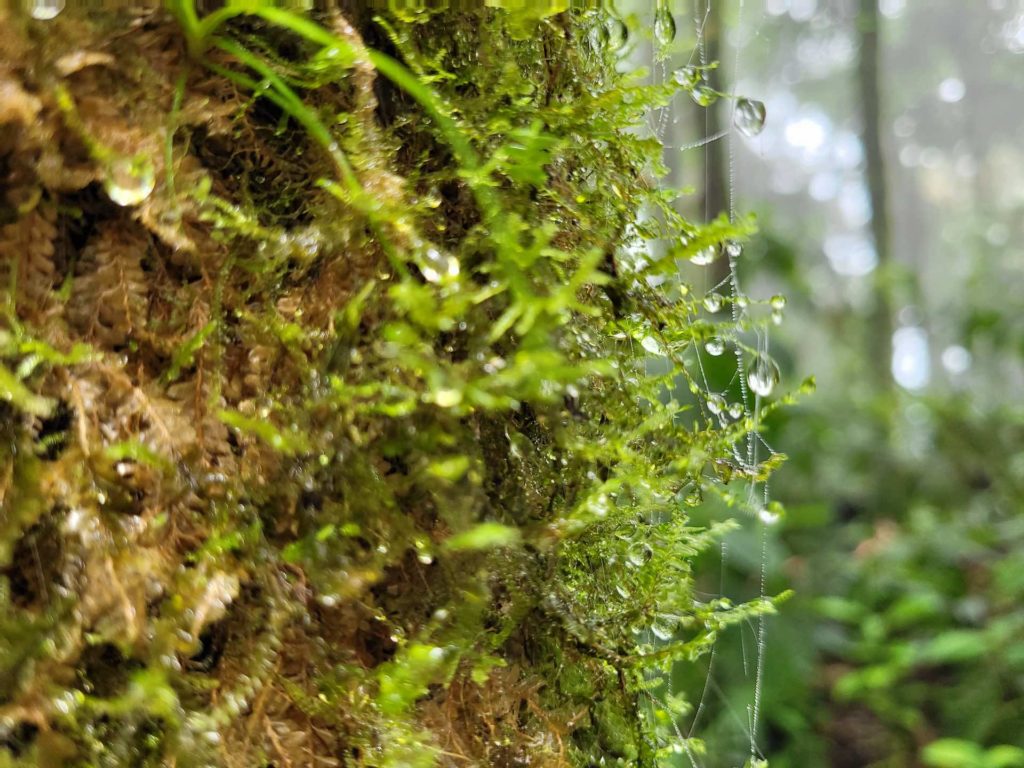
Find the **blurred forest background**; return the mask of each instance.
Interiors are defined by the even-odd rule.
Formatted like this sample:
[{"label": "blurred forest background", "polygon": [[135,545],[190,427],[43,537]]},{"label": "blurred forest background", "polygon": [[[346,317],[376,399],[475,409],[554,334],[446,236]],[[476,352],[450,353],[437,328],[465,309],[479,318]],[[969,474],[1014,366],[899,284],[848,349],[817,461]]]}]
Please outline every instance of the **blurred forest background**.
[{"label": "blurred forest background", "polygon": [[[675,14],[681,32],[664,63],[640,42],[625,66],[651,65],[656,79],[700,58],[721,63],[708,79],[719,91],[765,101],[768,117],[763,133],[750,139],[735,130],[702,148],[692,146],[729,128],[736,102],[725,97],[709,108],[678,101],[664,131],[677,183],[694,187],[690,216],[712,217],[729,206],[758,215],[761,232],[745,249],[740,274],[751,295],[786,295],[785,320],[772,332],[772,350],[790,390],[809,373],[817,377],[818,393],[774,414],[766,440],[790,459],[772,480],[772,496],[787,504],[788,516],[773,528],[766,559],[769,593],[792,587],[797,595],[768,627],[760,748],[774,766],[934,766],[957,768],[1024,765],[1024,349],[1022,218],[1024,192],[1024,2],[935,0],[696,0],[691,13]],[[678,682],[695,701],[705,691],[694,733],[708,741],[708,765],[730,765],[746,750],[756,629],[751,627],[721,643],[712,669],[682,670]],[[721,584],[708,577],[707,594],[743,595],[755,592],[763,557],[757,532],[747,529],[728,540]],[[634,23],[651,25],[651,9],[637,5]],[[710,290],[717,277],[694,272],[695,284]],[[717,553],[703,565],[706,574],[718,573]]]}]

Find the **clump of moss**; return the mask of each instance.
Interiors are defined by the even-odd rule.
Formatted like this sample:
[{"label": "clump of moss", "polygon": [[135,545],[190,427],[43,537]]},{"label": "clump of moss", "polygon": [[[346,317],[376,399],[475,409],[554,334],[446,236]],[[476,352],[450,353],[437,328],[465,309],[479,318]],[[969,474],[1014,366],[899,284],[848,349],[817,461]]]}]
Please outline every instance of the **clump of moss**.
[{"label": "clump of moss", "polygon": [[[377,17],[331,11],[302,16],[264,6],[229,6],[203,19],[188,2],[173,2],[166,12],[140,13],[126,34],[107,17],[65,14],[48,21],[0,18],[0,168],[9,180],[3,204],[0,457],[0,684],[0,765],[653,765],[673,738],[676,713],[652,706],[650,675],[703,652],[720,628],[770,604],[718,610],[695,602],[688,563],[715,533],[689,528],[686,510],[704,488],[726,492],[714,469],[747,426],[720,426],[685,389],[691,348],[715,332],[676,275],[676,259],[750,231],[719,220],[703,229],[682,220],[654,179],[662,172],[659,144],[635,130],[648,110],[669,100],[675,86],[644,86],[620,74],[594,31],[600,12],[435,12]],[[636,258],[639,243],[660,238],[672,244],[656,256]]]}]

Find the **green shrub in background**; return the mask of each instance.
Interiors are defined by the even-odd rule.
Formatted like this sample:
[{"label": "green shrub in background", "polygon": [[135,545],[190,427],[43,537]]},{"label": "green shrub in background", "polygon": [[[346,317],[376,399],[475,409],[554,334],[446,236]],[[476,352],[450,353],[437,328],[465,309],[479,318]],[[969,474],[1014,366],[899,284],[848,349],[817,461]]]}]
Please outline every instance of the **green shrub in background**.
[{"label": "green shrub in background", "polygon": [[[765,748],[775,766],[982,766],[1024,764],[1024,582],[1020,581],[1024,556],[1024,471],[1019,456],[1023,420],[1011,387],[1002,399],[981,400],[973,389],[941,388],[920,396],[896,390],[880,394],[859,372],[864,368],[856,349],[836,345],[829,350],[844,388],[823,387],[811,402],[776,413],[767,429],[768,439],[790,459],[774,483],[774,493],[787,501],[787,516],[769,550],[769,591],[783,583],[796,590],[783,621],[771,622],[765,668]],[[1020,335],[1015,315],[999,312],[980,289],[965,293],[964,314],[988,320],[964,332],[984,350],[988,333],[999,340],[993,356],[976,356],[974,377],[986,377],[1020,354]],[[759,541],[736,533],[727,541],[730,557],[725,591],[740,589],[759,575]],[[799,274],[781,270],[785,254],[768,251],[757,265],[785,287],[794,310],[789,322],[797,332],[806,319]],[[749,696],[749,683],[732,665],[718,668],[718,683],[734,710]],[[726,710],[709,719],[702,735],[717,744],[735,738],[736,723]],[[741,637],[729,636],[719,653],[742,656]],[[850,312],[843,322],[857,329],[868,319]],[[787,361],[790,352],[776,339],[779,360]],[[697,567],[708,574],[711,561]]]},{"label": "green shrub in background", "polygon": [[205,766],[656,765],[665,753],[702,748],[677,736],[685,700],[651,694],[663,671],[701,656],[727,626],[773,609],[768,599],[735,606],[696,599],[691,562],[718,530],[692,528],[686,511],[706,490],[736,504],[720,465],[753,422],[716,418],[688,367],[694,345],[743,330],[734,322],[710,322],[678,275],[677,261],[750,233],[749,223],[694,226],[675,213],[676,191],[658,189],[661,145],[637,128],[650,108],[667,103],[680,85],[647,86],[615,72],[616,21],[594,12],[514,11],[295,14],[260,3],[232,4],[205,16],[186,0],[126,18],[38,4],[0,16],[1,154],[6,177],[0,243],[3,296],[0,381],[0,766]]}]

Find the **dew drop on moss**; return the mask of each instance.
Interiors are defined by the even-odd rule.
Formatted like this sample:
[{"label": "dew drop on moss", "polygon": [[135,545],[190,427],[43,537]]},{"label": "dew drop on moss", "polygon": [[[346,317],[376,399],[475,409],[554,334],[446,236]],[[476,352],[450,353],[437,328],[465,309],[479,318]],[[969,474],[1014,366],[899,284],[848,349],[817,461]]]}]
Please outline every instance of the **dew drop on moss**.
[{"label": "dew drop on moss", "polygon": [[701,83],[694,86],[691,92],[691,97],[698,105],[706,107],[711,105],[717,100],[718,96],[717,92],[706,83]]},{"label": "dew drop on moss", "polygon": [[62,12],[65,7],[65,0],[32,0],[30,7],[30,14],[33,19],[43,21],[54,19],[58,15]]},{"label": "dew drop on moss", "polygon": [[609,50],[613,52],[618,51],[624,47],[628,40],[628,29],[624,21],[620,18],[613,16],[608,21],[606,25],[608,33],[607,44]]},{"label": "dew drop on moss", "polygon": [[690,66],[684,66],[677,69],[673,72],[673,81],[682,87],[687,89],[691,89],[701,80],[701,73],[696,67]]},{"label": "dew drop on moss", "polygon": [[723,303],[723,297],[717,293],[713,292],[706,295],[703,300],[704,308],[711,313],[716,313],[721,310]]},{"label": "dew drop on moss", "polygon": [[641,346],[648,352],[655,355],[663,355],[664,353],[660,344],[653,336],[645,336],[641,342]]},{"label": "dew drop on moss", "polygon": [[716,357],[723,354],[725,347],[724,341],[718,337],[714,337],[714,338],[707,340],[704,345],[705,351],[710,355]]},{"label": "dew drop on moss", "polygon": [[780,513],[769,508],[763,508],[758,511],[758,518],[766,525],[775,525],[782,518]]},{"label": "dew drop on moss", "polygon": [[658,7],[655,13],[654,24],[654,36],[656,41],[663,46],[670,44],[675,39],[676,33],[676,26],[674,18],[667,4],[668,3],[659,3]]},{"label": "dew drop on moss", "polygon": [[650,627],[652,634],[658,639],[662,641],[668,641],[673,638],[678,621],[675,617],[664,615],[657,615]]},{"label": "dew drop on moss", "polygon": [[743,135],[753,137],[761,133],[765,124],[766,110],[764,103],[760,101],[744,98],[740,98],[737,102],[733,117],[734,124]]},{"label": "dew drop on moss", "polygon": [[642,566],[651,560],[654,553],[652,547],[645,543],[639,543],[631,546],[627,554],[627,564],[636,567]]},{"label": "dew drop on moss", "polygon": [[711,264],[716,258],[716,250],[712,247],[707,247],[696,252],[689,258],[690,262],[698,266],[706,266]]},{"label": "dew drop on moss", "polygon": [[708,409],[714,414],[720,414],[726,409],[726,402],[723,396],[719,394],[713,394],[708,397],[707,402]]},{"label": "dew drop on moss", "polygon": [[426,280],[433,283],[439,283],[457,277],[460,271],[459,261],[453,255],[444,253],[433,247],[428,247],[422,254],[419,265],[421,272]]},{"label": "dew drop on moss", "polygon": [[111,200],[121,206],[138,205],[147,199],[155,187],[155,171],[151,161],[143,157],[119,158],[109,164],[104,182],[104,188]]},{"label": "dew drop on moss", "polygon": [[780,373],[777,364],[765,354],[759,353],[754,358],[747,371],[747,382],[751,390],[756,394],[763,397],[770,395],[779,381]]}]

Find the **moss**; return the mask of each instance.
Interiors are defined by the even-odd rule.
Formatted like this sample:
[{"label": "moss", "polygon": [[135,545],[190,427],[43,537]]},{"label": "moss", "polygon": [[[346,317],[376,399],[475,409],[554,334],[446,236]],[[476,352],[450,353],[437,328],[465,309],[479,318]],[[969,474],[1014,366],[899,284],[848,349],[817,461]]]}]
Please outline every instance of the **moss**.
[{"label": "moss", "polygon": [[[675,194],[656,188],[661,147],[636,129],[649,109],[668,102],[676,86],[646,86],[616,73],[612,52],[591,43],[604,15],[582,10],[435,12],[380,17],[324,12],[305,17],[259,5],[200,18],[188,2],[140,15],[132,35],[114,34],[105,21],[68,12],[49,23],[7,16],[0,26],[0,80],[12,99],[0,152],[37,204],[4,219],[9,242],[28,244],[28,254],[3,245],[3,465],[0,469],[0,639],[17,657],[0,669],[0,765],[31,759],[67,766],[307,764],[367,766],[654,764],[655,752],[673,738],[673,714],[648,719],[647,678],[701,652],[727,620],[694,602],[688,562],[712,537],[688,524],[687,507],[704,488],[728,495],[715,467],[743,431],[713,420],[688,373],[694,344],[736,328],[709,326],[677,275],[676,260],[751,231],[749,223],[696,226],[674,212]],[[45,526],[47,565],[37,574],[24,563]],[[50,209],[77,210],[73,226],[53,226]],[[643,240],[661,243],[644,262],[635,257]],[[651,349],[669,362],[659,374],[647,362]]]}]

